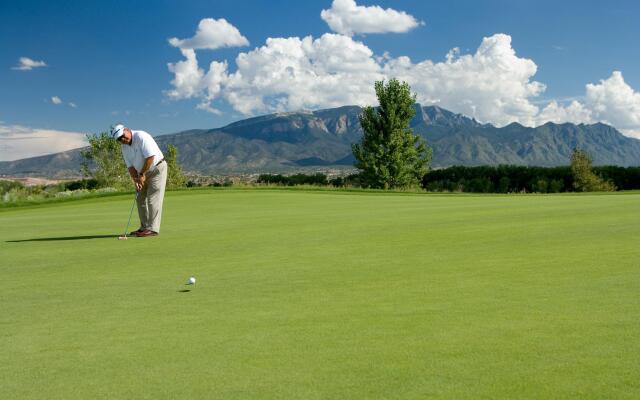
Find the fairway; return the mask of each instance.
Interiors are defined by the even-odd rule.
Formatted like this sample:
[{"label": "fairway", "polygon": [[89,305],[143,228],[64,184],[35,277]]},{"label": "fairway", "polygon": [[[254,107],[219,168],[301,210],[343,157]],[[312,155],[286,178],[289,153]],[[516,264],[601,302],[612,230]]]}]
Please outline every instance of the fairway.
[{"label": "fairway", "polygon": [[[487,399],[640,398],[640,193],[596,195],[436,195],[293,190],[211,189],[167,193],[161,234],[157,237],[117,241],[126,223],[133,195],[89,199],[33,207],[0,210],[0,399]],[[197,287],[184,286],[190,275],[197,277]]]}]

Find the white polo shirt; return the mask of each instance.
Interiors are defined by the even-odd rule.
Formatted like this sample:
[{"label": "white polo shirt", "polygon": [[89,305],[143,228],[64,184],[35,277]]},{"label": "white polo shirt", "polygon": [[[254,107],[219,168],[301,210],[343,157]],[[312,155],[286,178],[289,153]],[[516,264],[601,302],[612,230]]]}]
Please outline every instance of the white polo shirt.
[{"label": "white polo shirt", "polygon": [[156,169],[156,164],[165,157],[151,135],[144,131],[138,130],[132,130],[132,141],[130,145],[125,144],[121,145],[122,152],[125,163],[128,168],[133,166],[139,173],[140,172],[147,157],[154,156],[153,164],[147,172],[150,172]]}]

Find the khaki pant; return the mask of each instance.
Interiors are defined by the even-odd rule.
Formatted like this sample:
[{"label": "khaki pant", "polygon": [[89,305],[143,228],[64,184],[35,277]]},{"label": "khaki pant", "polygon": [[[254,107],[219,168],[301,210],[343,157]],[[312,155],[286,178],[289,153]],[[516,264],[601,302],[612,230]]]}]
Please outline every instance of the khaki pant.
[{"label": "khaki pant", "polygon": [[167,162],[162,162],[152,171],[147,173],[145,183],[137,198],[137,205],[141,228],[160,233],[160,228],[163,202],[167,177]]}]

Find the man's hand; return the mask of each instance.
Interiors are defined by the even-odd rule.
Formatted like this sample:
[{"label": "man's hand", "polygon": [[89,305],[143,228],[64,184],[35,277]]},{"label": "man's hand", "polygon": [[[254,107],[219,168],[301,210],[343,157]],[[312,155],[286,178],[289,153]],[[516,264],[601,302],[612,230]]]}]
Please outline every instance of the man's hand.
[{"label": "man's hand", "polygon": [[145,182],[145,178],[144,175],[140,176],[140,175],[134,179],[135,187],[137,192],[139,192],[141,191],[143,187]]}]

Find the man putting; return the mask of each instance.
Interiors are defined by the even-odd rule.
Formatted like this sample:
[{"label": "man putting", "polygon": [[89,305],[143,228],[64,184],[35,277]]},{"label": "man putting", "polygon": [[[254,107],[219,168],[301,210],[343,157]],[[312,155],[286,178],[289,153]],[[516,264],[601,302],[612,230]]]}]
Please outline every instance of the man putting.
[{"label": "man putting", "polygon": [[167,166],[162,153],[152,136],[145,131],[137,130],[133,131],[121,124],[116,124],[111,131],[111,136],[120,143],[124,160],[137,192],[137,207],[141,225],[139,229],[129,234],[141,237],[155,236],[159,234],[160,229],[163,201],[167,177]]}]

